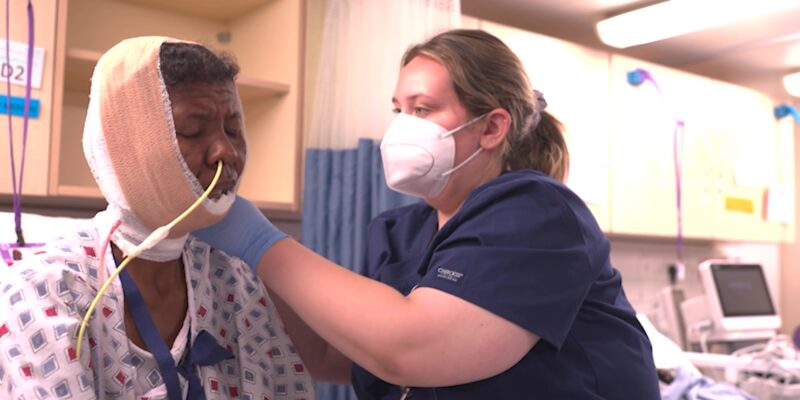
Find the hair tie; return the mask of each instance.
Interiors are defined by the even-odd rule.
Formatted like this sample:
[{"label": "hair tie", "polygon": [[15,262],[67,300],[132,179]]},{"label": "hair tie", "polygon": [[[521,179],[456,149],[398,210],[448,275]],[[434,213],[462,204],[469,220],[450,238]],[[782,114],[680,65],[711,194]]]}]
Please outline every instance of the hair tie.
[{"label": "hair tie", "polygon": [[537,127],[541,119],[541,114],[545,109],[547,107],[547,103],[543,95],[540,91],[534,89],[533,91],[535,98],[535,105],[534,109],[531,114],[527,117],[522,131],[525,132],[529,132]]},{"label": "hair tie", "polygon": [[534,89],[533,91],[535,96],[536,102],[536,113],[540,113],[545,110],[548,104],[544,97],[542,92],[539,91]]}]

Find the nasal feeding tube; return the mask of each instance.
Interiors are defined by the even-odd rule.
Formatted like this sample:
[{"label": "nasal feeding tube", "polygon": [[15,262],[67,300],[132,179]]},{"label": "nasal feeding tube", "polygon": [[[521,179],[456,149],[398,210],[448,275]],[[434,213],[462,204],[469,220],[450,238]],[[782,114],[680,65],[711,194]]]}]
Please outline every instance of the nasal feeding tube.
[{"label": "nasal feeding tube", "polygon": [[[107,290],[111,283],[127,265],[130,261],[146,250],[151,248],[169,235],[171,229],[183,220],[201,204],[209,195],[216,185],[221,175],[223,166],[223,162],[219,160],[215,174],[209,186],[195,202],[186,210],[168,224],[156,229],[124,259],[111,275],[106,279],[88,309],[81,323],[78,334],[76,348],[76,354],[78,358],[80,357],[82,340],[89,319],[105,291]],[[100,268],[104,268],[101,264]]]}]

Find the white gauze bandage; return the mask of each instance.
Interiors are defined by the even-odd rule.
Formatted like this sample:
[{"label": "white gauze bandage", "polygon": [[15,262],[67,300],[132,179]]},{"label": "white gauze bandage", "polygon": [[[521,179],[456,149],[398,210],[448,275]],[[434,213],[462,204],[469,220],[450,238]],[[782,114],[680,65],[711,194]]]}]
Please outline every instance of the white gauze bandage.
[{"label": "white gauze bandage", "polygon": [[[92,173],[109,205],[98,217],[103,227],[110,227],[116,219],[123,222],[111,239],[127,255],[155,229],[167,224],[188,208],[202,193],[204,189],[186,164],[178,146],[168,91],[161,74],[159,57],[161,45],[166,42],[181,42],[167,37],[138,37],[121,41],[102,56],[95,67],[91,82],[90,98],[84,130],[83,141],[84,152]],[[189,232],[213,224],[222,218],[234,200],[236,193],[228,193],[216,200],[207,200],[190,215],[170,231],[170,236],[138,257],[154,261],[168,261],[179,257]]]}]

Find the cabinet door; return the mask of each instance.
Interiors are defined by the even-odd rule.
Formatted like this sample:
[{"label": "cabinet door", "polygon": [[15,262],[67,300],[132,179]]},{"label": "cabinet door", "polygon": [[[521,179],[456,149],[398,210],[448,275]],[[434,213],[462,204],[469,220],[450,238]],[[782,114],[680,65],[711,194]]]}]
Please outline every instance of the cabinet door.
[{"label": "cabinet door", "polygon": [[542,92],[548,103],[548,111],[562,122],[570,155],[570,165],[567,183],[587,204],[603,230],[607,232],[609,225],[609,196],[608,189],[609,179],[608,126],[609,120],[608,53],[583,47],[553,38],[489,22],[481,21],[481,28],[493,34],[502,40],[515,52],[522,62],[534,88]]},{"label": "cabinet door", "polygon": [[59,83],[63,93],[58,100],[62,115],[57,122],[52,159],[56,167],[51,179],[51,193],[58,195],[99,197],[100,193],[85,162],[80,145],[88,97],[89,81],[94,65],[102,53],[121,40],[132,36],[161,35],[202,43],[215,50],[232,53],[241,67],[236,85],[243,105],[248,143],[248,162],[240,189],[241,194],[265,209],[299,212],[301,151],[300,114],[302,78],[300,67],[302,53],[303,5],[302,0],[278,0],[268,1],[234,0],[224,2],[199,2],[192,0],[161,1],[157,0],[63,0],[60,15],[64,66]]},{"label": "cabinet door", "polygon": [[[32,4],[35,18],[34,47],[43,49],[41,87],[31,89],[31,99],[40,101],[40,112],[38,118],[29,118],[23,185],[23,195],[46,195],[49,170],[50,135],[53,106],[53,82],[55,51],[57,1],[50,0],[34,0]],[[12,77],[18,77],[24,82],[25,73],[22,69],[26,63],[28,36],[28,21],[26,11],[27,1],[10,1],[10,40],[23,45],[22,52],[16,52],[17,48],[12,45],[12,67],[7,66],[5,51],[0,56],[2,71],[0,78],[0,91],[4,108],[7,94],[6,74],[10,73]],[[9,138],[8,140],[8,114],[0,114],[0,123],[3,132],[0,146],[0,193],[7,194],[12,193],[12,181]],[[11,116],[16,175],[19,179],[22,154],[23,120],[22,116]],[[11,84],[11,96],[25,98],[25,86]],[[0,7],[0,20],[6,21],[6,7]],[[0,39],[5,49],[5,33]]]},{"label": "cabinet door", "polygon": [[[238,80],[243,103],[247,132],[249,157],[240,189],[242,195],[256,202],[261,208],[300,212],[302,145],[300,129],[302,100],[301,62],[303,51],[302,32],[304,31],[302,2],[297,0],[273,0],[242,15],[228,24],[232,39],[227,48],[236,55],[241,68],[241,76]],[[241,87],[250,82],[254,87],[275,85],[278,91],[250,99],[244,96]]]},{"label": "cabinet door", "polygon": [[[674,147],[676,117],[684,121],[683,138],[678,144],[681,167],[681,203],[683,235],[689,238],[712,238],[713,174],[714,143],[710,133],[714,113],[709,112],[709,93],[712,85],[710,80],[630,58],[614,55],[611,59],[611,98],[611,232],[623,234],[674,237],[678,232],[675,159]],[[627,82],[627,73],[638,68],[648,69],[659,85],[663,94],[649,81],[635,87]]]},{"label": "cabinet door", "polygon": [[[788,227],[792,226],[794,194],[793,174],[787,166],[793,164],[793,153],[784,150],[793,148],[792,137],[780,129],[773,114],[774,103],[768,97],[746,88],[719,82],[714,87],[715,98],[713,103],[719,110],[714,129],[719,149],[715,188],[717,194],[714,209],[714,238],[720,240],[775,241],[783,240]],[[767,204],[772,204],[773,209],[768,210]]]},{"label": "cabinet door", "polygon": [[779,160],[777,174],[777,178],[778,186],[786,189],[786,197],[773,203],[773,207],[779,207],[778,212],[775,214],[768,212],[776,220],[782,220],[781,225],[781,241],[790,243],[795,241],[796,229],[796,182],[795,159],[796,155],[795,148],[796,144],[794,138],[796,125],[796,121],[791,116],[778,120],[777,127],[778,142],[777,147],[777,159]]}]

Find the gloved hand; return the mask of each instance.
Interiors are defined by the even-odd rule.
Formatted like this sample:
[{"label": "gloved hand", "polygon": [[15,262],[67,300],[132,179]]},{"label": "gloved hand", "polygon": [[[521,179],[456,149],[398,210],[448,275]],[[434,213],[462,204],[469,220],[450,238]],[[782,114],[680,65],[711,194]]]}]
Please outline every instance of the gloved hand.
[{"label": "gloved hand", "polygon": [[244,261],[255,271],[262,254],[276,242],[288,236],[288,235],[277,228],[249,201],[241,197],[237,196],[232,206],[224,218],[215,224],[192,233],[195,236],[214,247],[224,251],[229,254],[240,258]]}]

